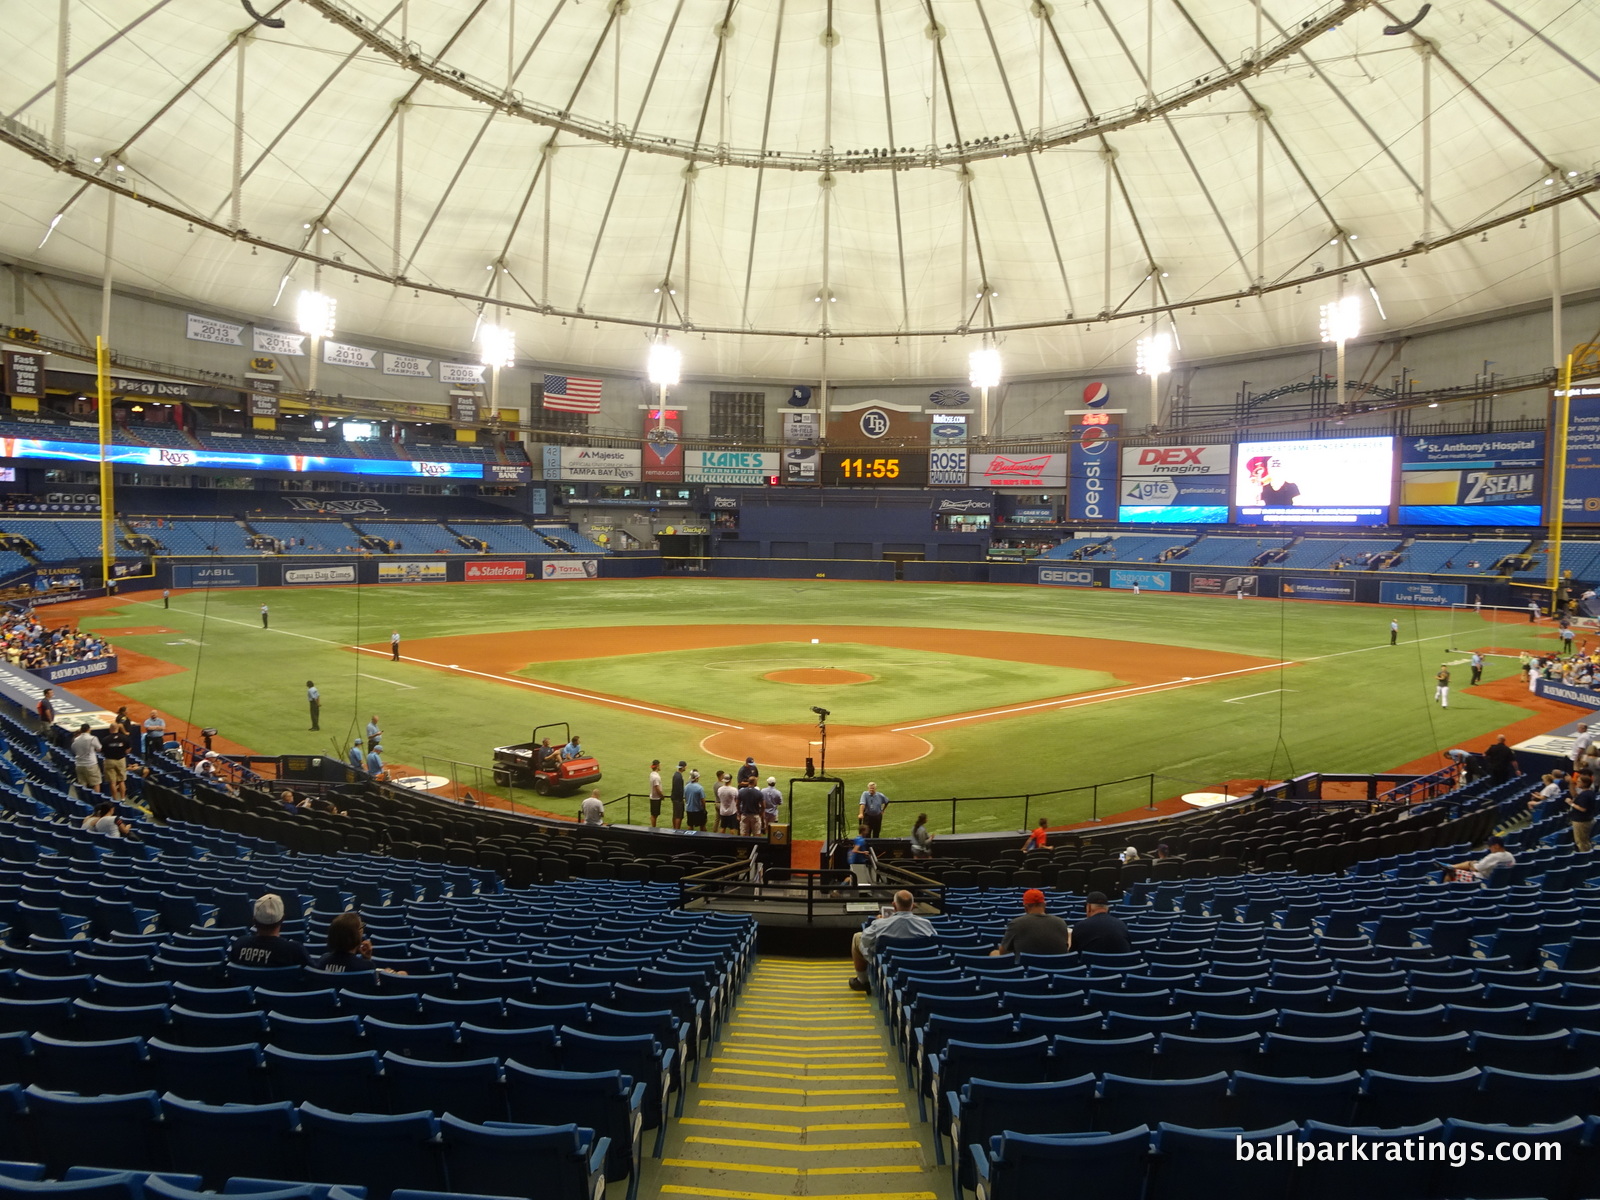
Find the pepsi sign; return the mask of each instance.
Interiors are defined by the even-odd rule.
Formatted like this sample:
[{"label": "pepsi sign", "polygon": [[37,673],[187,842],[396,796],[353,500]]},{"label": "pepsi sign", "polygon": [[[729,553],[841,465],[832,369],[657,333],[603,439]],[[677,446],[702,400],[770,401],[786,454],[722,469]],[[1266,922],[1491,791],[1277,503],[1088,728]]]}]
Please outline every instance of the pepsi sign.
[{"label": "pepsi sign", "polygon": [[1097,381],[1086,385],[1083,391],[1083,403],[1090,408],[1102,408],[1108,403],[1110,396],[1108,385]]}]

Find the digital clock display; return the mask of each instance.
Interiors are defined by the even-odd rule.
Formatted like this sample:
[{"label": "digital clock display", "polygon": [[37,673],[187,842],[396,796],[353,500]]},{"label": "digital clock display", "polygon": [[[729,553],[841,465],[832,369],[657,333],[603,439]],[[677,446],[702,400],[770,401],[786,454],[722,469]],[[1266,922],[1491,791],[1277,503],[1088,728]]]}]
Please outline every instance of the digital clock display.
[{"label": "digital clock display", "polygon": [[840,452],[824,454],[823,481],[828,486],[895,486],[922,487],[927,485],[929,464],[927,452],[883,453],[861,453]]}]

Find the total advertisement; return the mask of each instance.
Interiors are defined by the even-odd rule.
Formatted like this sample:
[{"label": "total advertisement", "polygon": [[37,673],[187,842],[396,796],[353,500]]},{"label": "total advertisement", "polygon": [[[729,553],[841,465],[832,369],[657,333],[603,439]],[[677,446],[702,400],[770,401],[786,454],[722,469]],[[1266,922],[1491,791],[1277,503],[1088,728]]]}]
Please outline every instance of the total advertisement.
[{"label": "total advertisement", "polygon": [[1543,431],[1509,433],[1414,437],[1401,439],[1400,521],[1405,524],[1492,526],[1532,526],[1542,523],[1546,437]]},{"label": "total advertisement", "polygon": [[1037,582],[1042,585],[1088,587],[1094,586],[1094,578],[1093,569],[1086,567],[1048,565],[1040,563],[1038,567]]},{"label": "total advertisement", "polygon": [[521,561],[495,561],[491,562],[470,562],[465,564],[464,579],[469,582],[510,581],[521,581],[527,578],[526,562]]},{"label": "total advertisement", "polygon": [[445,582],[447,577],[446,564],[442,562],[379,562],[378,567],[378,578],[380,582],[403,583]]},{"label": "total advertisement", "polygon": [[1247,525],[1279,524],[1378,525],[1387,523],[1392,489],[1394,442],[1390,437],[1240,443],[1234,470],[1234,502],[1238,510],[1237,523]]},{"label": "total advertisement", "polygon": [[[114,445],[106,447],[107,459],[114,463],[173,469],[208,467],[277,471],[436,478],[483,479],[483,464],[459,462],[428,462],[409,460],[366,460],[296,455],[248,454],[202,449]],[[64,443],[31,439],[0,437],[0,458],[66,460],[84,462],[99,462],[99,447],[93,443]]]},{"label": "total advertisement", "polygon": [[1056,453],[968,454],[968,481],[974,487],[1017,488],[1040,490],[1065,488],[1067,483],[1067,455]]},{"label": "total advertisement", "polygon": [[[1565,519],[1569,523],[1587,525],[1600,524],[1600,385],[1573,386],[1569,399],[1570,409],[1567,431],[1567,445],[1563,508]],[[1556,429],[1559,410],[1552,407],[1550,427]]]},{"label": "total advertisement", "polygon": [[1121,426],[1106,412],[1087,412],[1069,418],[1070,460],[1070,481],[1067,492],[1066,518],[1070,520],[1114,520],[1116,509],[1118,459],[1116,445]]},{"label": "total advertisement", "polygon": [[257,587],[258,583],[258,566],[254,564],[209,565],[175,564],[172,568],[172,586],[178,588]]},{"label": "total advertisement", "polygon": [[547,580],[560,579],[593,579],[598,577],[598,560],[591,559],[561,561],[548,560],[543,562],[541,570],[542,578]]},{"label": "total advertisement", "polygon": [[1341,580],[1325,578],[1308,578],[1286,577],[1282,580],[1281,593],[1284,598],[1325,601],[1353,601],[1355,597],[1355,584],[1353,580]]},{"label": "total advertisement", "polygon": [[1228,519],[1232,447],[1225,445],[1126,447],[1122,450],[1118,521],[1138,523],[1226,523]]},{"label": "total advertisement", "polygon": [[544,479],[570,481],[593,480],[642,482],[642,457],[641,450],[559,446],[546,445],[542,449]]},{"label": "total advertisement", "polygon": [[684,482],[732,485],[765,485],[769,478],[779,475],[780,455],[774,452],[760,452],[706,450],[684,452]]},{"label": "total advertisement", "polygon": [[683,448],[681,442],[681,424],[682,414],[679,410],[648,408],[644,412],[642,471],[644,482],[677,483],[683,478]]},{"label": "total advertisement", "polygon": [[1380,603],[1444,608],[1452,605],[1468,603],[1467,588],[1465,584],[1438,584],[1383,581],[1380,585]]},{"label": "total advertisement", "polygon": [[356,567],[352,565],[329,565],[314,567],[284,569],[282,582],[286,585],[314,585],[347,584],[356,583]]}]

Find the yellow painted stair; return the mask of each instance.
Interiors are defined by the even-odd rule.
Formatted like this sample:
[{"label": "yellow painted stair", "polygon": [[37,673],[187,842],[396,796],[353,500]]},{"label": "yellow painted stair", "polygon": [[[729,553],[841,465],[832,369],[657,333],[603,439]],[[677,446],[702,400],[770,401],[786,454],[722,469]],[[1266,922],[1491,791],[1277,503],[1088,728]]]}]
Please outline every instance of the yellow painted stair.
[{"label": "yellow painted stair", "polygon": [[662,1160],[646,1160],[641,1197],[703,1197],[724,1200],[778,1200],[792,1196],[840,1200],[951,1200],[949,1169],[934,1166],[930,1126],[917,1120],[917,1106],[875,1000],[846,986],[852,972],[848,963],[763,957],[754,966],[718,1042],[705,1053],[698,1083],[689,1086],[684,1116],[673,1121]]}]

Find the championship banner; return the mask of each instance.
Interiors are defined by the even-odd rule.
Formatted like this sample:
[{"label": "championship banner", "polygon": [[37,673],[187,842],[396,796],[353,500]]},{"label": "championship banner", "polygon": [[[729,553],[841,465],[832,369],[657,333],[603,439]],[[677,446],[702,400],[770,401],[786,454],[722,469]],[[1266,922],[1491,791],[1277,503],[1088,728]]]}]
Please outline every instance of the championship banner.
[{"label": "championship banner", "polygon": [[323,352],[322,362],[327,365],[334,365],[367,369],[376,369],[376,351],[333,341],[325,341],[322,346]]},{"label": "championship banner", "polygon": [[38,353],[6,350],[4,354],[5,384],[5,394],[14,397],[30,397],[42,400],[46,391],[46,378],[43,353]]},{"label": "championship banner", "polygon": [[1542,523],[1546,437],[1543,431],[1536,432],[1401,438],[1400,522],[1408,524],[1526,526]]},{"label": "championship banner", "polygon": [[1226,523],[1228,516],[1232,446],[1220,445],[1145,447],[1124,447],[1121,453],[1118,520],[1124,522],[1163,523]]},{"label": "championship banner", "polygon": [[382,373],[386,375],[416,378],[432,378],[431,367],[432,360],[405,355],[384,353],[382,357]]},{"label": "championship banner", "polygon": [[646,408],[644,412],[642,471],[644,481],[673,483],[682,482],[684,461],[681,440],[681,412],[677,410]]},{"label": "championship banner", "polygon": [[255,328],[252,331],[252,353],[281,356],[305,356],[304,344],[306,335]]},{"label": "championship banner", "polygon": [[442,562],[379,562],[378,567],[378,578],[380,582],[414,583],[439,582],[446,582],[446,564]]},{"label": "championship banner", "polygon": [[226,345],[243,346],[242,336],[245,326],[194,314],[186,314],[186,339]]},{"label": "championship banner", "polygon": [[487,368],[482,365],[450,363],[440,362],[439,367],[440,382],[453,385],[480,385],[484,383],[484,374]]}]

